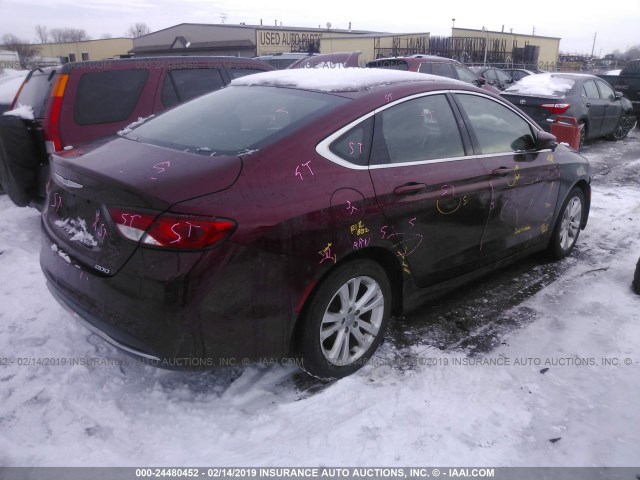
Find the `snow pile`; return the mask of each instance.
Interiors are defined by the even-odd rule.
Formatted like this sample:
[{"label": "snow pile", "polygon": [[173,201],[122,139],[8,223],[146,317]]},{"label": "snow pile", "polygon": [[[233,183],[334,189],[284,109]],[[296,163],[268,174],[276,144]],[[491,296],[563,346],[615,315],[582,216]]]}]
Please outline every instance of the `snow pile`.
[{"label": "snow pile", "polygon": [[549,96],[562,96],[568,92],[573,87],[575,83],[573,79],[554,75],[555,74],[543,73],[542,74],[530,75],[523,78],[515,84],[507,88],[504,92],[522,95]]},{"label": "snow pile", "polygon": [[[630,284],[640,251],[640,189],[638,179],[640,141],[636,130],[623,142],[602,142],[584,147],[594,175],[591,216],[573,255],[561,262],[546,264],[542,258],[529,259],[522,270],[516,265],[457,292],[447,304],[454,309],[469,303],[469,291],[476,287],[492,310],[480,320],[482,327],[465,331],[463,341],[440,343],[433,338],[436,327],[464,330],[466,318],[439,321],[432,304],[411,315],[412,322],[394,321],[386,340],[370,364],[352,376],[329,384],[305,376],[294,366],[260,365],[191,373],[165,371],[136,362],[78,324],[51,296],[37,261],[41,240],[39,212],[13,206],[6,196],[0,196],[0,290],[0,404],[0,466],[240,466],[637,466],[640,447],[640,321],[640,297],[631,293]],[[522,299],[502,311],[495,300],[502,290],[485,287],[498,279],[510,284],[524,276],[527,287],[551,275],[537,293],[507,292]],[[479,345],[492,328],[498,340],[480,352],[467,345],[475,339]],[[516,320],[509,330],[495,321],[506,315]],[[393,334],[415,333],[410,342],[399,342]],[[58,255],[48,244],[42,254]]]},{"label": "snow pile", "polygon": [[91,247],[97,246],[98,244],[94,237],[88,232],[86,221],[78,217],[77,220],[68,218],[63,220],[59,220],[55,221],[55,225],[64,230],[71,236],[70,241],[76,241],[86,246]]},{"label": "snow pile", "polygon": [[17,108],[3,113],[3,115],[9,115],[19,117],[23,119],[29,120],[33,120],[34,118],[33,108],[28,105],[23,105],[19,104]]},{"label": "snow pile", "polygon": [[134,129],[139,126],[143,124],[148,120],[154,117],[155,115],[156,114],[152,114],[146,117],[138,117],[138,120],[131,123],[125,127],[125,128],[118,131],[117,134],[121,136],[130,133]]},{"label": "snow pile", "polygon": [[604,74],[609,75],[615,76],[616,75],[620,75],[622,70],[620,69],[616,69],[618,70],[612,70],[608,71]]},{"label": "snow pile", "polygon": [[29,72],[26,70],[19,70],[5,69],[0,71],[0,104],[11,104],[13,101],[24,79]]},{"label": "snow pile", "polygon": [[289,87],[329,92],[350,91],[359,91],[378,86],[399,83],[425,81],[425,80],[442,81],[442,78],[414,72],[407,72],[392,70],[361,68],[344,68],[340,69],[322,68],[304,69],[306,68],[265,72],[234,79],[230,84],[237,86],[268,86]]}]

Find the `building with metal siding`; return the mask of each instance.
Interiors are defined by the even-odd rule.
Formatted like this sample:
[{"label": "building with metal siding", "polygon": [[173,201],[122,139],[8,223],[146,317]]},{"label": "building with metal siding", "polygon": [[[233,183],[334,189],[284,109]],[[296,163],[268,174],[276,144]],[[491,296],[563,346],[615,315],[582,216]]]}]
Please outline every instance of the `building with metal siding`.
[{"label": "building with metal siding", "polygon": [[317,28],[302,28],[269,26],[183,23],[133,39],[133,47],[130,52],[137,56],[178,55],[227,55],[247,57],[293,52],[307,52],[314,48],[319,49],[321,39],[337,36],[356,36],[371,32]]}]

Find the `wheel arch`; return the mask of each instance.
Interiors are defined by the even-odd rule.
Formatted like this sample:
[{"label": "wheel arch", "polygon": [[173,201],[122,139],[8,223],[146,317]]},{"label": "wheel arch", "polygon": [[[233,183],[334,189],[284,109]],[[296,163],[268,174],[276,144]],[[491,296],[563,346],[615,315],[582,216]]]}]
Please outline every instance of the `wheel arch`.
[{"label": "wheel arch", "polygon": [[357,260],[368,259],[380,265],[384,270],[390,283],[392,299],[391,310],[391,317],[401,314],[403,309],[403,275],[401,266],[397,258],[389,251],[383,247],[373,246],[354,251],[341,259],[329,269],[318,279],[305,299],[303,304],[296,316],[290,339],[290,350],[295,353],[296,342],[300,333],[300,327],[303,322],[301,321],[307,311],[309,304],[318,291],[320,287],[332,274],[335,270],[343,265]]}]

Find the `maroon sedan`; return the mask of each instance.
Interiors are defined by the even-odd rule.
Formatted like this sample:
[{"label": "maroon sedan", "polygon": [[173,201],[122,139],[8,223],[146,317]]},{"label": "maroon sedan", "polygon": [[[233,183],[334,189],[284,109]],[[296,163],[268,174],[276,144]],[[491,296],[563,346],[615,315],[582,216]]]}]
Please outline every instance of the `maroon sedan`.
[{"label": "maroon sedan", "polygon": [[108,341],[159,366],[189,368],[239,364],[296,356],[308,372],[320,377],[343,377],[364,365],[381,342],[390,317],[411,310],[427,299],[533,252],[547,250],[558,259],[569,254],[588,219],[591,177],[586,159],[556,141],[510,103],[466,83],[430,75],[373,69],[303,69],[265,73],[234,80],[229,87],[173,108],[112,141],[55,154],[43,222],[42,267],[54,296]]}]

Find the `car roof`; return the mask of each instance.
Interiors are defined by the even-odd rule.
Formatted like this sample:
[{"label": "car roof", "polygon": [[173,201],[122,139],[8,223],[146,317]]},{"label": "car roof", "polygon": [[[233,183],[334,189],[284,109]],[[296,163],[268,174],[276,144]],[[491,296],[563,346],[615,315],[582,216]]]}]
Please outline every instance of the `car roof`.
[{"label": "car roof", "polygon": [[450,58],[437,56],[433,55],[429,55],[415,54],[417,55],[408,56],[388,57],[376,59],[367,63],[373,63],[383,61],[402,60],[408,63],[460,63],[455,60]]},{"label": "car roof", "polygon": [[467,85],[463,82],[438,76],[420,73],[394,70],[361,68],[320,68],[318,69],[302,69],[284,70],[254,74],[236,79],[231,82],[231,86],[266,86],[292,88],[333,93],[346,92],[363,92],[377,86],[404,84],[414,82],[433,83],[451,83]]},{"label": "car roof", "polygon": [[196,65],[217,66],[227,64],[261,65],[265,70],[271,70],[274,68],[260,60],[245,57],[225,56],[194,56],[184,55],[182,56],[131,57],[133,58],[119,59],[92,60],[77,62],[72,62],[62,65],[62,72],[67,73],[72,69],[90,69],[99,70],[101,65],[123,66],[132,65],[151,66],[155,64],[169,68],[178,68],[182,65]]}]

